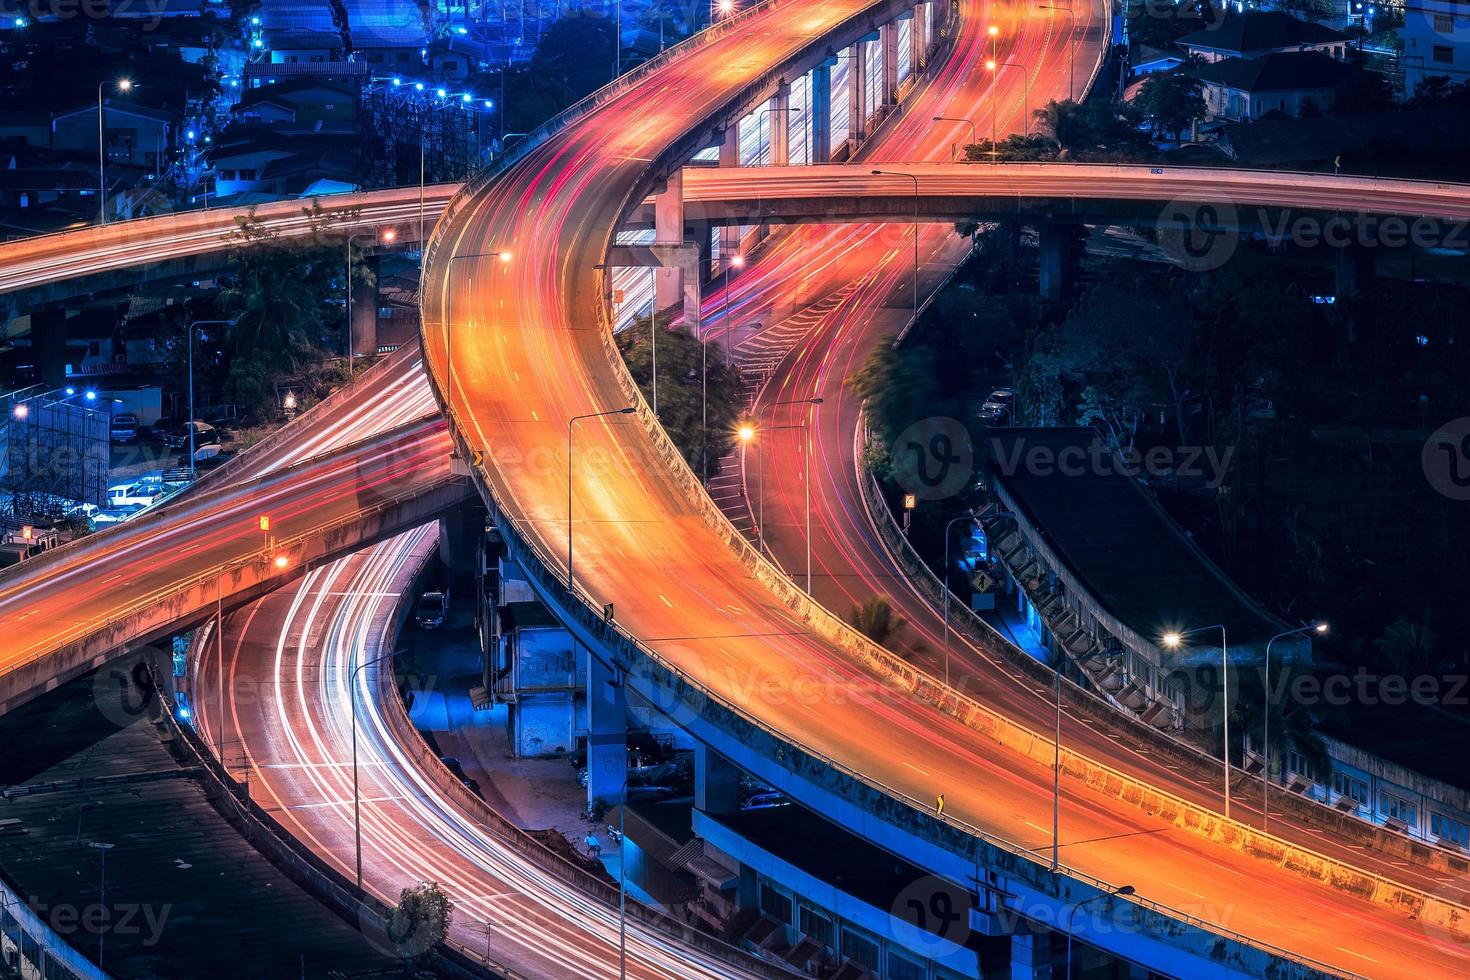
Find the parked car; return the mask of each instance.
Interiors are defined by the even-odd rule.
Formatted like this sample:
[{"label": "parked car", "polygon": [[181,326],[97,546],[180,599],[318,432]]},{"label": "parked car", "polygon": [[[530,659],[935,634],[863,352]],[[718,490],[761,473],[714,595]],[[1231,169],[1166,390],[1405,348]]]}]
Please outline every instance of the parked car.
[{"label": "parked car", "polygon": [[1006,387],[996,389],[991,392],[987,398],[987,402],[996,402],[1004,405],[1008,408],[1014,409],[1016,398],[1016,392],[1011,388]]},{"label": "parked car", "polygon": [[112,417],[110,427],[110,438],[112,442],[127,443],[135,441],[138,434],[138,421],[135,415],[128,413],[120,413]]},{"label": "parked car", "polygon": [[448,591],[431,590],[422,594],[415,608],[415,622],[421,629],[436,629],[442,627],[446,619],[450,601]]},{"label": "parked car", "polygon": [[986,401],[978,412],[979,419],[988,425],[995,426],[1003,426],[1009,424],[1010,410],[1004,403],[993,401]]},{"label": "parked car", "polygon": [[162,480],[146,478],[135,483],[113,486],[108,489],[107,498],[108,507],[113,509],[146,507],[164,495],[165,489]]},{"label": "parked car", "polygon": [[219,444],[222,440],[222,435],[214,426],[202,421],[196,420],[191,423],[175,426],[170,426],[161,431],[155,429],[166,446],[175,449],[185,449],[189,443],[189,429],[192,424],[194,432],[194,442],[196,447],[212,444]]}]

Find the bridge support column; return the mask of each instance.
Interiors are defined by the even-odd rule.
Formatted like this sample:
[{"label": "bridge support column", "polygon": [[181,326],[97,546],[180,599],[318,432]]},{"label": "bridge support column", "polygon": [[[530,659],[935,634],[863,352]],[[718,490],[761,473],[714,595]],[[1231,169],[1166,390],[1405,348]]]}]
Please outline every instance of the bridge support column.
[{"label": "bridge support column", "polygon": [[695,808],[706,813],[717,815],[738,812],[740,805],[740,772],[735,766],[701,743],[697,743],[695,749]]},{"label": "bridge support column", "polygon": [[891,105],[897,103],[898,69],[898,22],[894,20],[880,26],[879,32],[880,48],[882,62],[880,102],[884,105]]},{"label": "bridge support column", "polygon": [[1053,975],[1052,963],[1051,936],[1046,933],[1018,932],[1011,936],[1010,951],[1010,980],[1046,980]]},{"label": "bridge support column", "polygon": [[719,167],[740,167],[739,150],[739,120],[735,119],[729,123],[723,133],[719,153]]},{"label": "bridge support column", "polygon": [[925,66],[927,54],[928,40],[925,34],[924,4],[920,3],[914,7],[910,34],[910,72],[917,73]]},{"label": "bridge support column", "polygon": [[375,255],[363,255],[355,273],[351,292],[352,298],[352,346],[354,354],[360,356],[376,354],[378,346],[377,331],[377,320],[379,296],[378,281],[380,266],[380,256]]},{"label": "bridge support column", "polygon": [[1359,243],[1351,243],[1335,249],[1335,294],[1338,302],[1350,302],[1359,299],[1370,290],[1376,267],[1376,251]]},{"label": "bridge support column", "polygon": [[601,663],[595,656],[589,655],[586,691],[588,710],[587,763],[588,776],[587,789],[589,803],[599,801],[607,807],[622,802],[626,783],[627,751],[627,715],[623,678]]},{"label": "bridge support column", "polygon": [[43,384],[52,387],[61,387],[67,382],[67,356],[65,310],[60,307],[36,312],[31,315],[31,336],[37,371]]},{"label": "bridge support column", "polygon": [[1077,239],[1080,225],[1074,221],[1048,220],[1038,224],[1040,247],[1039,292],[1044,299],[1060,299],[1070,294],[1075,287],[1076,267],[1079,259]]},{"label": "bridge support column", "polygon": [[849,60],[849,83],[848,88],[849,104],[849,138],[855,146],[864,141],[867,135],[866,92],[867,82],[864,52],[865,46],[864,42],[859,42],[847,49]]},{"label": "bridge support column", "polygon": [[831,159],[831,62],[811,70],[809,92],[810,92],[811,144],[809,159],[812,164],[828,163]]},{"label": "bridge support column", "polygon": [[[681,169],[667,177],[665,189],[655,195],[655,244],[666,248],[670,246],[681,246],[684,241],[684,225],[683,174]],[[679,302],[684,291],[682,269],[661,262],[654,275],[655,310],[662,311]]]},{"label": "bridge support column", "polygon": [[769,158],[771,166],[782,167],[788,166],[790,161],[790,87],[784,80],[778,86],[776,95],[772,99],[764,114],[767,118],[767,132],[769,140]]}]

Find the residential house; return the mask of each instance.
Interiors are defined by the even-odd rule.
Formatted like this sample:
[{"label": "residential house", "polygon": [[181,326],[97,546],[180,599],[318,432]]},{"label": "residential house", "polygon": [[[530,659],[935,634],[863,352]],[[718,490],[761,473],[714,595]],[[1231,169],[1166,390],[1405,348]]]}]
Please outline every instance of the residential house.
[{"label": "residential house", "polygon": [[1470,3],[1453,0],[1405,0],[1404,23],[1400,30],[1405,94],[1411,98],[1420,82],[1429,77],[1442,76],[1457,84],[1470,82]]},{"label": "residential house", "polygon": [[[166,161],[166,153],[177,131],[179,120],[178,113],[117,99],[105,99],[104,104],[107,163],[147,168],[155,172],[161,163]],[[98,142],[97,105],[92,103],[57,114],[52,121],[51,147],[58,150],[84,151],[96,156]]]},{"label": "residential house", "polygon": [[1184,36],[1176,42],[1190,56],[1209,62],[1215,62],[1233,58],[1257,59],[1273,54],[1306,51],[1316,51],[1340,61],[1345,58],[1348,40],[1346,35],[1320,24],[1300,20],[1278,11],[1253,11],[1226,17],[1219,25]]},{"label": "residential house", "polygon": [[304,78],[248,90],[232,110],[237,119],[248,125],[266,125],[274,128],[319,129],[325,126],[340,128],[351,123],[356,117],[356,92],[350,85],[314,78]]},{"label": "residential house", "polygon": [[216,201],[223,201],[246,193],[280,197],[339,192],[355,188],[356,156],[356,137],[345,133],[280,134],[260,127],[237,127],[222,134],[209,154],[216,181]]},{"label": "residential house", "polygon": [[1340,86],[1352,70],[1347,65],[1322,52],[1309,50],[1267,54],[1257,58],[1234,57],[1187,69],[1202,82],[1208,120],[1251,121],[1267,114],[1302,115],[1303,106],[1309,102],[1322,109],[1330,107]]}]

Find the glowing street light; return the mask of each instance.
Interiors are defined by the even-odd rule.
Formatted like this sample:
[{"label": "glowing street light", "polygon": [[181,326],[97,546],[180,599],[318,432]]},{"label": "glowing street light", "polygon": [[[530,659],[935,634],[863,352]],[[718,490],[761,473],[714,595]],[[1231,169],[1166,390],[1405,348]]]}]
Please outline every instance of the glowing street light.
[{"label": "glowing street light", "polygon": [[289,560],[287,556],[283,555],[279,555],[274,558],[273,563],[274,567],[278,570],[285,570],[289,565]]},{"label": "glowing street light", "polygon": [[29,407],[24,403],[17,403],[12,410],[13,417],[18,420],[25,420],[29,414]]},{"label": "glowing street light", "polygon": [[566,476],[567,501],[567,586],[569,595],[574,595],[573,560],[573,507],[572,474],[573,433],[576,422],[616,415],[628,415],[636,413],[636,409],[631,406],[618,409],[574,416],[567,421],[567,453]]},{"label": "glowing street light", "polygon": [[1206,632],[1218,629],[1221,634],[1222,699],[1224,782],[1224,807],[1223,814],[1226,819],[1230,819],[1230,753],[1229,722],[1230,716],[1228,670],[1228,644],[1225,625],[1217,624],[1210,626],[1167,632],[1162,638],[1163,645],[1170,649],[1179,649],[1185,637],[1202,632]]},{"label": "glowing street light", "polygon": [[[106,201],[106,183],[105,172],[106,158],[105,115],[103,97],[103,91],[106,83],[105,81],[98,84],[98,127],[99,149],[99,220],[102,225],[107,224]],[[129,93],[132,88],[132,80],[125,77],[115,81],[115,88],[120,93]]]},{"label": "glowing street light", "polygon": [[1271,680],[1271,648],[1276,640],[1307,633],[1324,635],[1330,630],[1327,621],[1318,620],[1308,625],[1280,633],[1270,638],[1266,645],[1263,683],[1265,698],[1263,708],[1263,769],[1262,773],[1263,787],[1263,830],[1269,827],[1269,789],[1271,776],[1269,730],[1270,714],[1273,707]]}]

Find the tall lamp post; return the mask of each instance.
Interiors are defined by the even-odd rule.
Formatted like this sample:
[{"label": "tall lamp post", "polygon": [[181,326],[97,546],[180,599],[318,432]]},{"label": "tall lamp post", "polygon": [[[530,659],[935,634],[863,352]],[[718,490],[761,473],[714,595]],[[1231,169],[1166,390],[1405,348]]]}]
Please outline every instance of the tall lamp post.
[{"label": "tall lamp post", "polygon": [[1193,634],[1219,629],[1221,634],[1222,700],[1223,729],[1224,793],[1224,815],[1226,819],[1230,818],[1231,797],[1230,792],[1230,760],[1228,664],[1228,644],[1225,625],[1219,624],[1168,633],[1163,638],[1164,645],[1171,649],[1179,649],[1184,638]]},{"label": "tall lamp post", "polygon": [[[115,846],[111,843],[92,841],[88,846],[99,851],[101,860],[101,868],[99,892],[99,905],[106,910],[106,860],[108,852]],[[98,970],[103,968],[104,949],[106,926],[105,921],[98,930]]]},{"label": "tall lamp post", "polygon": [[950,591],[948,583],[949,566],[949,547],[953,529],[956,524],[967,521],[973,524],[974,518],[972,514],[964,514],[949,521],[945,528],[944,539],[944,555],[943,574],[941,583],[943,592],[944,654],[944,682],[946,687],[950,687],[950,644],[949,613]]},{"label": "tall lamp post", "polygon": [[[937,122],[944,122],[961,123],[969,127],[972,139],[972,144],[978,143],[977,129],[973,121],[967,118],[938,115],[932,117],[932,121]],[[952,156],[951,163],[956,162],[957,156],[952,146]]]},{"label": "tall lamp post", "polygon": [[[807,590],[810,595],[812,572],[811,547],[810,466],[811,449],[807,418],[799,425],[765,427],[765,431],[778,431],[784,429],[804,429],[804,470],[806,526],[806,568]],[[760,485],[758,493],[758,548],[764,548],[764,445],[758,447],[758,481]],[[804,399],[792,399],[773,402],[764,407],[768,410],[785,405],[807,405],[813,408],[824,403],[822,396]]]},{"label": "tall lamp post", "polygon": [[994,152],[997,148],[995,141],[995,108],[996,102],[994,80],[1000,68],[1015,68],[1021,70],[1023,74],[1023,136],[1029,137],[1029,115],[1030,71],[1024,64],[1004,61],[988,60],[985,67],[992,74],[993,82],[991,89],[993,131],[992,148]]},{"label": "tall lamp post", "polygon": [[[701,353],[702,436],[701,441],[702,473],[705,484],[709,483],[708,454],[708,376],[707,353],[708,346],[701,327],[700,345]],[[735,255],[730,260],[730,269],[726,270],[724,287],[725,295],[724,312],[726,348],[726,361],[728,366],[730,359],[729,339],[730,335],[730,289],[731,269],[743,268],[744,262],[743,256]]]},{"label": "tall lamp post", "polygon": [[1323,635],[1327,633],[1329,628],[1328,623],[1318,620],[1306,626],[1280,633],[1270,638],[1266,645],[1263,684],[1264,689],[1263,714],[1263,742],[1262,747],[1264,766],[1262,774],[1263,784],[1263,831],[1269,828],[1269,789],[1271,778],[1271,766],[1269,734],[1270,713],[1274,705],[1273,691],[1271,685],[1271,646],[1278,640],[1308,633]]},{"label": "tall lamp post", "polygon": [[367,667],[391,658],[396,655],[397,651],[390,651],[357,665],[350,670],[348,695],[351,717],[351,744],[356,877],[357,889],[362,890],[362,860],[359,777],[357,750],[357,715],[355,687],[358,673]]},{"label": "tall lamp post", "polygon": [[630,406],[618,409],[574,416],[567,420],[567,453],[566,476],[567,500],[567,586],[569,594],[574,593],[573,560],[573,507],[572,474],[573,433],[576,422],[615,415],[635,414],[636,409]]},{"label": "tall lamp post", "polygon": [[1065,967],[1064,980],[1071,980],[1072,972],[1072,954],[1074,919],[1076,912],[1088,904],[1115,896],[1126,896],[1135,894],[1134,886],[1125,884],[1112,892],[1099,895],[1075,903],[1068,913],[1066,963]]},{"label": "tall lamp post", "polygon": [[1068,100],[1075,101],[1074,89],[1075,77],[1075,59],[1077,43],[1076,31],[1077,27],[1077,16],[1075,11],[1069,7],[1050,4],[1040,4],[1037,9],[1063,13],[1072,18],[1073,24],[1073,30],[1069,48],[1069,77]]},{"label": "tall lamp post", "polygon": [[[107,193],[105,172],[106,166],[105,114],[103,92],[106,82],[104,81],[98,84],[98,126],[99,148],[99,210],[100,224],[105,226],[107,222]],[[133,88],[130,78],[121,78],[114,84],[118,93],[127,93]]]},{"label": "tall lamp post", "polygon": [[912,173],[874,169],[870,172],[874,175],[904,177],[913,181],[914,187],[914,214],[913,223],[914,245],[913,290],[913,321],[917,322],[919,309],[920,265],[919,218],[920,208],[920,190],[918,177]]},{"label": "tall lamp post", "polygon": [[188,327],[188,392],[189,418],[187,422],[188,434],[190,483],[195,482],[197,471],[195,439],[196,435],[193,354],[195,329],[202,326],[233,325],[234,320],[199,320],[191,322]]}]

